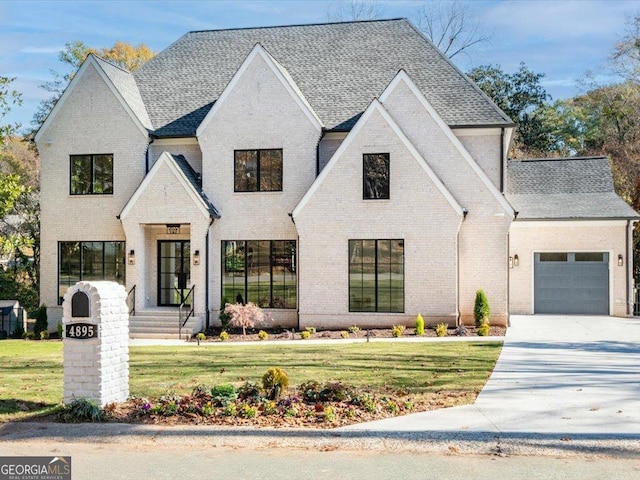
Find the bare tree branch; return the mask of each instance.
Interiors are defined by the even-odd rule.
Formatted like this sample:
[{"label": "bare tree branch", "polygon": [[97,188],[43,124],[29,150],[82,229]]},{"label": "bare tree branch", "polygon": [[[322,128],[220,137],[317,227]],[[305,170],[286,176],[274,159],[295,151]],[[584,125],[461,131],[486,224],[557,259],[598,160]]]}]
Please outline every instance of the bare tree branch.
[{"label": "bare tree branch", "polygon": [[326,10],[325,15],[328,22],[350,21],[369,20],[381,19],[384,15],[384,7],[379,0],[344,0],[330,4]]}]

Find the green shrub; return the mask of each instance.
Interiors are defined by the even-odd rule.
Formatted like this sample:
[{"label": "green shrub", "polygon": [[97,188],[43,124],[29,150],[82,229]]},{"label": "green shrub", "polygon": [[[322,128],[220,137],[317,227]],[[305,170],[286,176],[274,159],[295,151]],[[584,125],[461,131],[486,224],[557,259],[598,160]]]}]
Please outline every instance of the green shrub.
[{"label": "green shrub", "polygon": [[21,322],[18,322],[16,326],[14,331],[11,334],[11,338],[15,339],[26,338],[23,326]]},{"label": "green shrub", "polygon": [[320,397],[321,386],[317,381],[311,380],[306,382],[299,386],[299,391],[301,392],[303,400],[306,402],[317,402]]},{"label": "green shrub", "polygon": [[485,293],[481,288],[476,293],[474,308],[474,316],[475,322],[478,327],[484,323],[488,323],[490,319],[490,309],[487,297]]},{"label": "green shrub", "polygon": [[263,415],[274,415],[278,413],[278,411],[277,404],[273,401],[268,400],[264,400],[261,406]]},{"label": "green shrub", "polygon": [[405,330],[405,326],[403,325],[394,325],[392,328],[392,336],[396,338],[401,337],[403,334]]},{"label": "green shrub", "polygon": [[478,328],[478,335],[481,336],[488,336],[490,328],[490,327],[489,323],[484,323],[479,327]]},{"label": "green shrub", "polygon": [[247,381],[237,389],[237,395],[238,399],[251,403],[258,403],[263,400],[259,386],[255,382]]},{"label": "green shrub", "polygon": [[424,335],[425,326],[424,324],[424,320],[421,314],[418,314],[417,318],[416,319],[415,331],[416,335],[420,336]]},{"label": "green shrub", "polygon": [[237,407],[237,416],[243,418],[248,418],[246,419],[254,418],[256,415],[258,410],[257,408],[245,403],[246,404],[242,404]]},{"label": "green shrub", "polygon": [[43,304],[36,310],[35,315],[34,334],[40,339],[40,332],[48,330],[47,307]]},{"label": "green shrub", "polygon": [[57,329],[58,339],[62,339],[63,337],[63,327],[62,323],[58,323],[57,325]]},{"label": "green shrub", "polygon": [[360,330],[359,326],[353,325],[348,328],[349,333],[354,334],[358,333]]},{"label": "green shrub", "polygon": [[204,341],[206,340],[206,336],[205,333],[201,332],[196,335],[196,338],[199,344],[200,341]]},{"label": "green shrub", "polygon": [[231,384],[221,384],[213,387],[211,390],[212,401],[219,405],[223,406],[227,404],[236,400],[237,396],[237,391],[235,387]]},{"label": "green shrub", "polygon": [[237,408],[235,403],[229,403],[222,409],[222,414],[225,416],[235,417],[237,414]]},{"label": "green shrub", "polygon": [[44,330],[40,332],[40,339],[43,340],[48,340],[50,336],[49,332],[46,330]]},{"label": "green shrub", "polygon": [[[32,340],[36,337],[35,336],[34,332],[25,332],[22,334],[22,338],[23,338],[26,340]],[[16,330],[17,332],[17,329]]]},{"label": "green shrub", "polygon": [[228,329],[229,324],[231,317],[231,315],[225,312],[225,308],[228,303],[230,303],[229,299],[227,297],[223,297],[221,301],[219,315],[219,319],[221,323],[222,330],[224,330]]},{"label": "green shrub", "polygon": [[224,331],[222,331],[219,336],[219,339],[223,342],[229,340],[229,336],[228,332]]},{"label": "green shrub", "polygon": [[437,337],[444,337],[447,335],[448,325],[445,323],[440,323],[438,324],[437,324],[435,329]]},{"label": "green shrub", "polygon": [[300,332],[301,338],[304,340],[310,339],[311,337],[311,332],[310,332],[306,330]]},{"label": "green shrub", "polygon": [[73,400],[70,404],[66,405],[60,415],[61,419],[66,422],[81,422],[86,421],[95,422],[99,422],[103,421],[105,416],[103,410],[95,401],[84,398]]},{"label": "green shrub", "polygon": [[326,383],[319,393],[318,399],[323,402],[341,402],[346,400],[352,396],[347,386],[340,382]]},{"label": "green shrub", "polygon": [[259,341],[260,340],[267,340],[269,336],[267,332],[263,330],[260,330],[258,334]]},{"label": "green shrub", "polygon": [[341,338],[349,338],[349,332],[345,330],[341,331],[340,334]]},{"label": "green shrub", "polygon": [[191,395],[194,397],[199,397],[206,396],[210,395],[211,391],[210,387],[204,384],[200,384],[193,388]]},{"label": "green shrub", "polygon": [[270,367],[262,377],[262,384],[267,396],[270,400],[275,400],[288,389],[289,383],[288,377],[285,371],[277,367]]}]

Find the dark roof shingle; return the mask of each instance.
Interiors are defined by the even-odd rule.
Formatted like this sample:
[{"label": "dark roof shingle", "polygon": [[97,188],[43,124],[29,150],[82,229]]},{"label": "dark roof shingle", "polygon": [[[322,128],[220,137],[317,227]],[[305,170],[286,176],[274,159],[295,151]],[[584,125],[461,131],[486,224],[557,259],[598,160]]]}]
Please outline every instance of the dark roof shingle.
[{"label": "dark roof shingle", "polygon": [[217,210],[207,197],[202,188],[201,177],[191,166],[183,155],[169,154],[173,160],[178,166],[194,189],[204,202],[213,218],[221,218]]},{"label": "dark roof shingle", "polygon": [[158,136],[193,136],[197,127],[254,46],[259,43],[286,69],[327,129],[349,130],[372,100],[381,94],[399,70],[404,69],[449,125],[506,125],[512,123],[504,113],[405,19],[391,20],[189,32],[133,73]]},{"label": "dark roof shingle", "polygon": [[591,157],[585,158],[544,159],[508,161],[507,199],[518,213],[518,219],[574,219],[621,218],[625,219],[638,218],[638,214],[615,193],[609,161],[606,157]]}]

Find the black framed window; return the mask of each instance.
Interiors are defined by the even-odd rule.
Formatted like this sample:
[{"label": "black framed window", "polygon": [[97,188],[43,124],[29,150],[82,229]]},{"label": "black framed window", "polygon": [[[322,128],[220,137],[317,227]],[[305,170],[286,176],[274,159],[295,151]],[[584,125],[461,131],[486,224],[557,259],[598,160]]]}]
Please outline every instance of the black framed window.
[{"label": "black framed window", "polygon": [[243,303],[252,302],[263,308],[295,309],[297,305],[296,252],[296,242],[292,240],[255,240],[249,241],[229,240],[222,242],[222,297],[231,303]]},{"label": "black framed window", "polygon": [[124,285],[125,281],[125,242],[96,241],[94,242],[58,242],[58,304],[62,304],[63,297],[69,287],[82,280],[109,280]]},{"label": "black framed window", "polygon": [[389,153],[377,153],[375,154],[363,154],[363,199],[390,199],[390,157]]},{"label": "black framed window", "polygon": [[283,149],[269,149],[267,150],[236,150],[234,153],[234,192],[240,192],[269,191],[282,191],[282,181]]},{"label": "black framed window", "polygon": [[404,240],[394,239],[396,240],[349,240],[349,312],[379,312],[400,313],[404,312]]},{"label": "black framed window", "polygon": [[113,154],[97,154],[95,155],[70,155],[70,194],[75,195],[104,194],[113,194]]}]

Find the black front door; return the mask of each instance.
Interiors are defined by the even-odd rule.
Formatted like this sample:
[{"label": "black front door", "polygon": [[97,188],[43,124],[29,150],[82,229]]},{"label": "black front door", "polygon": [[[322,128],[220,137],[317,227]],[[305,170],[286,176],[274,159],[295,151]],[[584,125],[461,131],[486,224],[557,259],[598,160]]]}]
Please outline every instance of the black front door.
[{"label": "black front door", "polygon": [[186,240],[169,241],[161,240],[158,243],[158,305],[163,306],[177,306],[184,302],[186,296],[191,287],[190,274],[190,241]]}]

